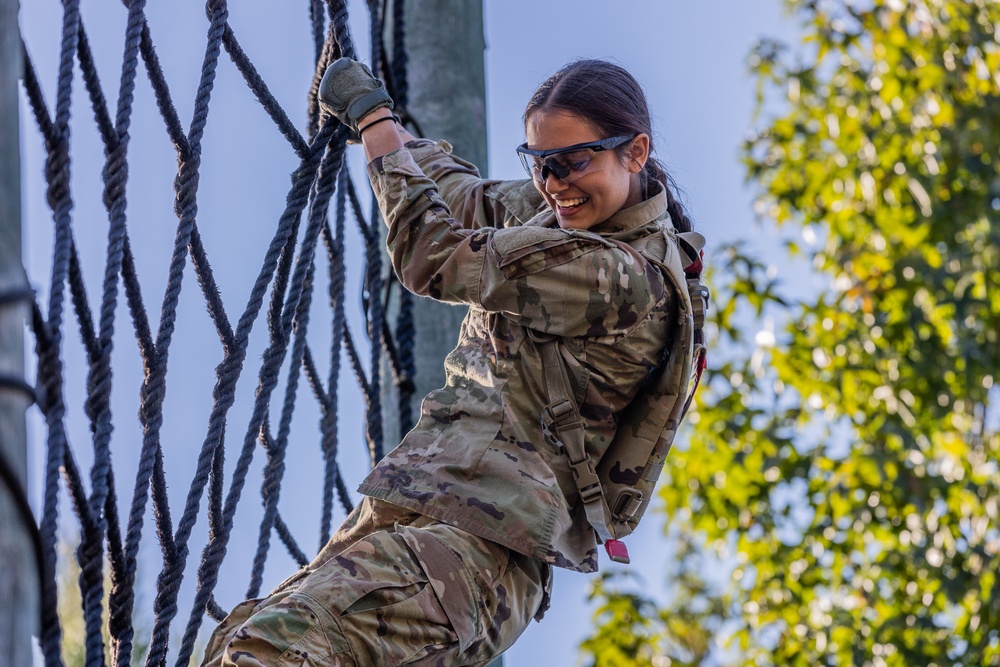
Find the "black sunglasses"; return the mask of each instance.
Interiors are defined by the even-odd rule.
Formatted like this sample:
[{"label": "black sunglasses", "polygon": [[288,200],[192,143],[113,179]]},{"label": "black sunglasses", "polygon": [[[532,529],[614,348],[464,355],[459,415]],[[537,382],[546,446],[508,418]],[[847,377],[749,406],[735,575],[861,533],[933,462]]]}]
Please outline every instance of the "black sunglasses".
[{"label": "black sunglasses", "polygon": [[587,142],[556,149],[538,150],[528,148],[526,143],[517,147],[516,151],[526,172],[532,178],[544,184],[550,173],[558,179],[570,183],[588,173],[591,160],[596,153],[616,148],[634,139],[634,136],[617,136],[591,142]]}]

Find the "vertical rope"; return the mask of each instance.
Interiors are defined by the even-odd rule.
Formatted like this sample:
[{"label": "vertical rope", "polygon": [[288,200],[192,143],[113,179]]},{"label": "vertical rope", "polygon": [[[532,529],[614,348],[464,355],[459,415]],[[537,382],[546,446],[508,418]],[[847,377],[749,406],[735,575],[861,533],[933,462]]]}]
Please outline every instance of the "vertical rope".
[{"label": "vertical rope", "polygon": [[60,466],[63,460],[66,443],[63,421],[65,411],[62,395],[62,366],[60,355],[62,337],[63,293],[67,276],[71,241],[70,220],[72,201],[69,186],[70,175],[69,128],[73,72],[73,56],[77,49],[79,16],[78,0],[67,0],[64,4],[56,109],[51,135],[47,144],[46,178],[48,183],[48,198],[55,225],[54,248],[47,317],[44,327],[46,331],[45,348],[36,347],[39,368],[38,374],[44,381],[39,403],[45,413],[48,436],[42,521],[40,527],[43,549],[45,587],[42,592],[43,620],[40,636],[40,644],[47,667],[62,666],[59,650],[61,632],[58,624],[56,582],[56,533],[58,517],[57,498]]},{"label": "vertical rope", "polygon": [[[324,488],[319,549],[327,542],[331,534],[334,489],[340,477],[336,464],[339,441],[337,435],[336,422],[339,404],[339,393],[338,380],[340,376],[341,358],[346,320],[344,311],[346,274],[344,259],[344,238],[346,222],[346,190],[349,177],[347,170],[341,170],[337,193],[335,235],[330,232],[328,226],[323,229],[328,253],[330,278],[329,295],[332,313],[332,337],[330,349],[330,366],[327,384],[329,395],[321,420],[322,448],[324,459]],[[345,507],[348,512],[353,508]]]},{"label": "vertical rope", "polygon": [[[312,218],[304,234],[300,256],[301,260],[292,277],[288,297],[281,320],[281,335],[265,350],[254,407],[244,441],[242,450],[233,473],[233,481],[224,504],[222,530],[210,540],[203,553],[198,575],[199,581],[191,616],[183,638],[177,665],[181,667],[190,656],[199,626],[210,594],[217,582],[219,566],[225,554],[236,508],[253,455],[255,441],[265,421],[269,398],[277,383],[279,368],[284,358],[296,308],[302,295],[319,232],[317,218]],[[329,162],[324,162],[333,178],[342,166],[346,132],[340,131],[329,152]],[[325,179],[321,166],[319,180]],[[323,130],[318,137],[325,137]],[[190,520],[194,518],[193,511]]]},{"label": "vertical rope", "polygon": [[311,24],[315,56],[314,60],[317,62],[321,59],[324,46],[324,9],[322,0],[309,0],[310,26]]},{"label": "vertical rope", "polygon": [[[108,503],[112,504],[112,515],[117,516],[110,482],[112,478],[110,443],[112,428],[110,401],[112,379],[111,360],[119,277],[123,260],[126,213],[127,152],[129,140],[129,130],[145,0],[132,0],[129,4],[129,13],[113,143],[107,146],[104,174],[105,189],[104,198],[110,220],[99,330],[97,355],[91,359],[87,406],[94,433],[94,464],[91,470],[90,514],[95,518],[94,530],[82,534],[79,555],[87,632],[86,664],[95,666],[104,664],[104,646],[100,631],[103,594],[103,539],[108,529],[105,508]],[[120,609],[115,609],[114,629],[125,633],[124,644],[126,652],[130,649],[130,638],[123,626]],[[82,69],[94,73],[85,77],[90,81],[97,80],[92,65],[81,59]],[[116,641],[116,654],[121,652],[121,641]],[[99,110],[103,107],[95,100],[94,109]],[[91,83],[91,96],[96,94],[95,86]],[[128,575],[118,572],[116,580]]]},{"label": "vertical rope", "polygon": [[[399,299],[399,310],[396,323],[395,334],[399,364],[398,393],[397,409],[400,432],[397,437],[410,430],[415,422],[411,408],[415,387],[414,377],[416,372],[414,355],[415,343],[414,299],[412,294],[393,280],[398,289]],[[390,70],[393,83],[393,95],[398,107],[405,111],[409,106],[408,69],[408,55],[405,46],[406,24],[404,0],[393,0],[393,36],[392,61]]]},{"label": "vertical rope", "polygon": [[[269,547],[270,537],[274,524],[284,467],[284,458],[298,383],[299,371],[302,366],[305,352],[309,310],[315,265],[313,255],[306,257],[300,254],[298,261],[304,272],[301,295],[296,304],[291,328],[295,334],[285,398],[280,420],[278,434],[273,447],[268,451],[269,461],[265,471],[262,493],[264,499],[265,511],[259,533],[258,548],[254,561],[247,597],[256,597],[262,582],[263,569]],[[319,176],[315,184],[310,209],[310,220],[309,229],[319,235],[326,226],[326,212],[335,187],[336,172],[332,171],[333,165],[343,163],[344,152],[342,146],[328,152],[328,159],[321,165]],[[315,253],[316,242],[312,240],[311,247]],[[304,242],[302,253],[307,249]]]}]

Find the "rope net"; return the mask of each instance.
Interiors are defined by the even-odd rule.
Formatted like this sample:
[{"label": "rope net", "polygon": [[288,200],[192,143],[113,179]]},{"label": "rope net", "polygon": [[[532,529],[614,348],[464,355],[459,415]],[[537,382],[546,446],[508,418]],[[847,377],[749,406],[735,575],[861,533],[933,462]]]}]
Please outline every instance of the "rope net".
[{"label": "rope net", "polygon": [[[410,300],[401,289],[398,320],[392,333],[385,315],[390,286],[384,278],[376,207],[367,214],[344,162],[347,129],[320,113],[317,97],[321,75],[336,57],[356,55],[349,29],[346,0],[310,0],[305,8],[311,30],[315,67],[302,132],[281,107],[237,38],[225,0],[208,0],[204,52],[189,125],[185,128],[156,49],[143,0],[124,0],[126,19],[117,101],[108,102],[79,0],[64,0],[54,105],[49,107],[27,43],[23,89],[45,154],[46,199],[55,226],[47,302],[33,310],[37,375],[36,397],[45,425],[44,482],[41,515],[42,624],[39,643],[46,667],[63,666],[57,578],[60,513],[71,511],[79,523],[79,591],[86,634],[85,665],[127,667],[145,649],[145,665],[165,665],[174,650],[173,665],[190,664],[206,614],[220,621],[224,613],[214,596],[254,456],[263,453],[260,499],[264,508],[245,596],[259,596],[272,537],[276,536],[300,566],[310,559],[294,535],[279,503],[297,397],[306,384],[318,409],[323,482],[318,545],[330,537],[337,501],[347,513],[352,504],[337,460],[341,442],[338,415],[342,359],[355,375],[364,403],[364,447],[371,465],[383,455],[381,368],[388,368],[398,396],[401,429],[411,426],[413,332]],[[283,208],[242,311],[224,306],[199,224],[199,191],[206,134],[218,69],[233,64],[297,160]],[[176,228],[157,322],[149,316],[150,281],[140,283],[141,266],[134,251],[135,226],[155,219],[140,203],[127,206],[128,167],[142,157],[129,141],[141,62],[178,164],[172,187]],[[167,371],[185,362],[171,358],[182,292],[199,291],[220,345],[210,412],[196,459],[183,462],[192,477],[182,496],[178,480],[167,497],[167,460],[178,444],[167,441],[165,424],[185,416],[167,413]],[[93,115],[104,155],[102,200],[107,212],[107,242],[99,291],[89,292],[80,238],[95,236],[94,221],[75,221],[70,134],[74,115]],[[113,434],[123,417],[111,413],[113,388],[138,382],[138,437],[135,482],[128,503],[116,493]],[[401,110],[406,104],[403,2],[392,3],[393,62],[386,62],[382,40],[387,0],[369,0],[372,58]],[[154,615],[148,637],[139,638],[132,619],[137,609],[137,563],[150,514],[162,558],[151,606]],[[254,326],[266,317],[266,332],[248,418],[227,452],[239,384],[254,383],[246,369]],[[361,283],[367,340],[356,340],[347,321],[347,256],[364,256]],[[84,409],[90,433],[71,432],[67,416],[73,381],[69,363],[81,354],[70,329],[78,328],[86,377]],[[132,322],[142,379],[115,377],[122,351],[114,345],[123,314]],[[181,618],[180,591],[186,577],[195,590],[186,619]],[[207,509],[206,537],[198,560],[196,529],[203,507]],[[79,110],[74,91],[79,73],[90,109]],[[323,334],[310,333],[310,317],[325,311]],[[348,249],[349,231],[361,240],[359,250]]]}]

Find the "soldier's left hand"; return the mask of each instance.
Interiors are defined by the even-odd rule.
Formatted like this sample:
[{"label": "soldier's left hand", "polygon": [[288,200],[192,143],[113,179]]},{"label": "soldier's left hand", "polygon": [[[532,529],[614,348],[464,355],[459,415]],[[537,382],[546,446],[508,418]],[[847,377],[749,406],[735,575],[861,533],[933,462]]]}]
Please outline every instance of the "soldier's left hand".
[{"label": "soldier's left hand", "polygon": [[320,85],[319,95],[321,106],[350,128],[356,135],[358,130],[358,121],[379,108],[393,108],[393,101],[384,88],[383,82],[376,78],[365,64],[349,58],[340,58],[333,63],[325,73]]}]

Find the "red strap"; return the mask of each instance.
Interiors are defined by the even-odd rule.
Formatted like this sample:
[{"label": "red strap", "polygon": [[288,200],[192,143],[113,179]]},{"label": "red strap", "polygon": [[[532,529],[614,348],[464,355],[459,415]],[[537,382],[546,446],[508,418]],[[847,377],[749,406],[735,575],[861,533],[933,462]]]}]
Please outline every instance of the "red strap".
[{"label": "red strap", "polygon": [[699,357],[696,363],[696,370],[694,386],[692,388],[690,396],[693,397],[699,386],[702,375],[707,366],[707,355],[705,350],[703,347],[699,352]]}]

